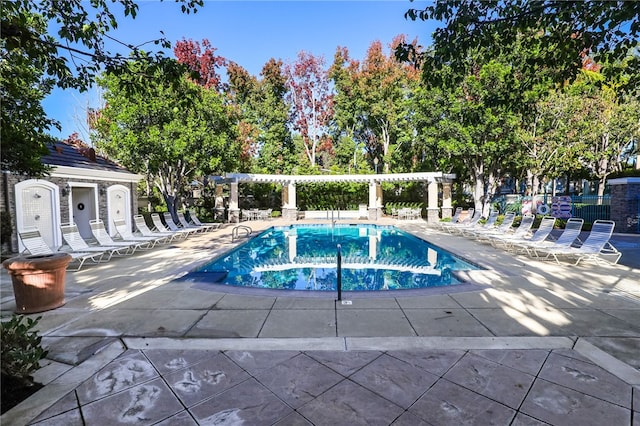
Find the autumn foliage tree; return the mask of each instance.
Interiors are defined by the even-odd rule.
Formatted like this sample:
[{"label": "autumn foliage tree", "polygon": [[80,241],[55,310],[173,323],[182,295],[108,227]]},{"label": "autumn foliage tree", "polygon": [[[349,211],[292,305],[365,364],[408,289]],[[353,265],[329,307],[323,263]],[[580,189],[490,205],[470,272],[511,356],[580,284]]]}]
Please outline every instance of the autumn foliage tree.
[{"label": "autumn foliage tree", "polygon": [[329,152],[332,147],[328,127],[333,116],[333,94],[329,86],[328,74],[324,67],[324,59],[303,51],[298,54],[298,58],[294,63],[285,65],[284,70],[289,88],[287,99],[291,104],[292,128],[301,135],[305,153],[311,167],[315,167],[319,164],[317,160],[319,151]]},{"label": "autumn foliage tree", "polygon": [[399,62],[395,57],[394,53],[397,46],[404,42],[404,36],[396,36],[389,45],[390,51],[385,55],[381,41],[372,42],[365,58],[362,62],[350,59],[347,48],[338,48],[330,72],[337,91],[336,100],[336,118],[338,123],[359,142],[363,144],[371,161],[377,158],[383,162],[381,167],[385,172],[389,171],[395,149],[402,144],[411,145],[414,126],[410,123],[412,94],[420,78],[419,71],[412,66]]},{"label": "autumn foliage tree", "polygon": [[174,53],[178,62],[187,65],[197,76],[195,82],[200,85],[208,89],[213,89],[221,92],[224,88],[218,69],[226,66],[227,62],[225,58],[215,54],[216,49],[207,39],[203,39],[202,43],[188,39],[183,39],[175,43]]}]

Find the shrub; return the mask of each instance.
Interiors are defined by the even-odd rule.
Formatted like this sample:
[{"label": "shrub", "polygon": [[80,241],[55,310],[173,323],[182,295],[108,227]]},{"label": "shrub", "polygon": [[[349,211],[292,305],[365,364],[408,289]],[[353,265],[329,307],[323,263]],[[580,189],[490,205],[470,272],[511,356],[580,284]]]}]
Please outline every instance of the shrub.
[{"label": "shrub", "polygon": [[33,330],[41,318],[40,316],[34,319],[20,315],[14,314],[10,320],[0,323],[0,349],[1,374],[15,378],[26,386],[33,384],[33,379],[32,375],[40,368],[39,361],[45,357],[48,352],[43,349],[41,345],[41,341],[42,337],[38,335],[37,330]]}]

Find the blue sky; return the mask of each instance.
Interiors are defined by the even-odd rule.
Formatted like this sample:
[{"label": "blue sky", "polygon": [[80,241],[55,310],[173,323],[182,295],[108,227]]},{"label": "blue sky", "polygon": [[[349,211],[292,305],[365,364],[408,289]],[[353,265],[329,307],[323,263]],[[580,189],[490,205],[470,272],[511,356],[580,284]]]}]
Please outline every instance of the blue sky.
[{"label": "blue sky", "polygon": [[[184,38],[198,41],[207,38],[216,49],[216,53],[239,64],[253,75],[258,76],[264,64],[271,58],[280,59],[285,63],[294,61],[298,53],[303,50],[317,56],[323,56],[328,67],[338,46],[347,47],[353,59],[363,59],[370,44],[378,39],[386,47],[397,34],[405,34],[409,41],[417,37],[420,44],[427,46],[431,41],[430,35],[435,28],[434,23],[405,20],[404,13],[410,8],[420,8],[426,2],[402,0],[372,1],[291,1],[223,1],[205,0],[205,5],[195,14],[186,15],[180,12],[180,6],[169,0],[162,1],[140,1],[137,19],[123,18],[118,21],[118,29],[110,34],[121,41],[134,45],[161,37],[161,30],[172,44]],[[86,108],[99,106],[99,96],[96,90],[81,94],[74,91],[56,89],[43,103],[45,110],[49,116],[61,122],[63,131],[52,130],[52,135],[65,138],[75,131],[88,143],[84,121]],[[150,50],[157,46],[149,44]],[[174,57],[172,52],[166,52],[170,56]],[[118,12],[115,4],[113,12]]]}]

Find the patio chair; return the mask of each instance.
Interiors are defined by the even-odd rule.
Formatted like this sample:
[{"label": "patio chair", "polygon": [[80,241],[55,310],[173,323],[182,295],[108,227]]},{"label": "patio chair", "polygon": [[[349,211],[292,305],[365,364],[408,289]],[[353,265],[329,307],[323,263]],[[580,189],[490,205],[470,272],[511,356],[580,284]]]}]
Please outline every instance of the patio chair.
[{"label": "patio chair", "polygon": [[[452,216],[450,221],[444,221],[438,223],[443,231],[445,227],[458,222],[460,216],[463,210],[462,207],[457,207],[454,212],[453,216]],[[397,216],[397,209],[392,209],[392,216]]]},{"label": "patio chair", "polygon": [[95,238],[101,246],[106,246],[127,247],[129,250],[128,254],[133,254],[138,249],[146,249],[151,247],[150,242],[121,241],[114,241],[107,231],[102,220],[101,219],[89,220],[92,233]]},{"label": "patio chair", "polygon": [[127,254],[129,250],[129,246],[125,247],[111,246],[90,246],[82,237],[75,223],[63,223],[60,227],[64,241],[68,244],[72,251],[79,252],[92,252],[103,253],[102,262],[109,261],[112,257],[115,254],[123,256]]},{"label": "patio chair", "polygon": [[272,212],[274,210],[270,209],[265,209],[267,210],[259,210],[258,214],[258,218],[261,220],[267,220],[271,218]]},{"label": "patio chair", "polygon": [[[485,223],[481,224],[479,221],[474,224],[474,226],[465,226],[463,225],[460,229],[460,233],[464,236],[468,237],[472,237],[475,231],[484,231],[494,229],[499,214],[499,210],[491,209],[489,215]],[[453,228],[457,230],[459,228]]]},{"label": "patio chair", "polygon": [[576,265],[583,260],[593,260],[597,262],[601,261],[601,255],[606,256],[613,256],[613,264],[617,263],[622,254],[610,243],[610,239],[613,233],[615,226],[615,222],[610,220],[597,220],[592,224],[592,228],[588,236],[582,244],[578,247],[555,247],[553,246],[538,250],[546,255],[545,259],[552,257],[560,264],[559,257],[572,257],[576,258]]},{"label": "patio chair", "polygon": [[155,228],[151,231],[159,232],[163,234],[168,232],[174,236],[171,240],[178,238],[186,239],[192,232],[189,230],[180,230],[174,231],[166,227],[161,218],[159,213],[152,213],[151,218]]},{"label": "patio chair", "polygon": [[[20,239],[28,253],[32,255],[46,255],[56,253],[45,241],[36,227],[28,227],[18,233]],[[90,252],[79,252],[63,250],[58,250],[58,252],[66,253],[72,256],[72,263],[77,262],[78,264],[77,269],[71,269],[71,271],[79,271],[87,260],[90,260],[95,263],[99,263],[101,260],[104,253]]]},{"label": "patio chair", "polygon": [[475,230],[470,233],[469,237],[478,240],[478,241],[489,240],[496,235],[501,235],[509,232],[512,227],[515,217],[515,212],[507,212],[504,216],[502,222],[498,225],[488,229],[481,229]]},{"label": "patio chair", "polygon": [[[193,209],[188,210],[189,214],[189,218],[192,223],[199,226],[210,226],[214,228],[212,229],[219,229],[221,225],[221,223],[213,222],[201,222],[200,220]],[[271,209],[269,209],[269,214],[271,214]]]},{"label": "patio chair", "polygon": [[195,225],[188,222],[186,218],[182,212],[177,212],[177,217],[182,228],[185,229],[193,229],[199,232],[203,233],[212,230],[212,227],[204,225],[202,226]]},{"label": "patio chair", "polygon": [[470,219],[460,223],[456,226],[449,226],[444,229],[451,234],[462,234],[466,231],[470,231],[477,228],[481,226],[480,221],[483,217],[481,211],[475,211],[475,214]]},{"label": "patio chair", "polygon": [[151,230],[148,226],[145,219],[143,215],[134,215],[134,224],[137,230],[141,236],[149,237],[153,237],[157,238],[162,239],[161,243],[167,243],[172,241],[176,238],[181,237],[181,235],[167,231],[168,232],[155,231]]},{"label": "patio chair", "polygon": [[531,234],[531,230],[535,217],[533,214],[525,214],[517,228],[510,233],[500,234],[495,235],[489,240],[494,247],[502,246],[502,248],[507,249],[516,242],[524,239]]},{"label": "patio chair", "polygon": [[523,238],[512,242],[507,249],[508,250],[514,249],[515,253],[525,252],[529,253],[530,247],[534,247],[544,242],[550,235],[555,226],[556,218],[551,216],[544,216],[542,219],[537,229],[530,238]]},{"label": "patio chair", "polygon": [[163,241],[163,238],[159,237],[150,237],[134,235],[130,228],[127,224],[126,220],[122,219],[115,219],[114,224],[118,236],[121,240],[131,242],[141,243],[145,242],[149,244],[148,248],[152,248]]},{"label": "patio chair", "polygon": [[[456,221],[446,222],[441,223],[441,229],[448,232],[449,228],[456,227],[462,225],[468,224],[474,217],[475,212],[475,208],[470,208],[467,210],[467,214],[462,220],[460,219],[461,213],[458,217]],[[457,209],[456,212],[457,214]]]},{"label": "patio chair", "polygon": [[571,247],[576,242],[581,243],[579,236],[583,226],[584,220],[581,218],[569,218],[566,223],[565,228],[559,236],[555,239],[549,239],[553,236],[550,234],[548,238],[540,242],[531,244],[527,243],[522,243],[521,245],[527,252],[528,255],[535,257],[539,257],[538,250],[542,251],[546,248],[554,247],[557,249]]},{"label": "patio chair", "polygon": [[189,234],[199,233],[202,230],[198,229],[190,228],[185,228],[175,222],[174,221],[170,212],[165,212],[163,213],[165,225],[172,231],[180,231],[180,230],[189,232]]}]

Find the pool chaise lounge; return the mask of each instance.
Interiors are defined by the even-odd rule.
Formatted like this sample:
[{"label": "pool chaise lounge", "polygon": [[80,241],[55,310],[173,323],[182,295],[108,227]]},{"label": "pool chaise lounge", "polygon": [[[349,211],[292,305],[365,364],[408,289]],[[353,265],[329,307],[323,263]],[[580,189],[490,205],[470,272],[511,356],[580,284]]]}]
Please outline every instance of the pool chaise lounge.
[{"label": "pool chaise lounge", "polygon": [[481,211],[476,211],[474,215],[468,220],[462,223],[457,226],[449,226],[445,230],[451,234],[463,234],[467,231],[471,231],[482,226],[480,222],[483,217]]},{"label": "pool chaise lounge", "polygon": [[100,263],[103,256],[104,252],[78,252],[66,250],[62,250],[54,251],[45,241],[36,227],[30,227],[18,232],[19,237],[28,253],[32,255],[46,255],[58,253],[68,253],[72,258],[72,263],[78,263],[77,269],[70,269],[70,271],[79,271],[87,260],[90,260],[94,263]]},{"label": "pool chaise lounge", "polygon": [[76,224],[72,223],[65,223],[60,226],[63,238],[72,250],[76,252],[100,252],[104,254],[101,260],[105,262],[110,260],[113,255],[118,255],[123,256],[129,253],[130,246],[91,246],[84,240],[79,231]]},{"label": "pool chaise lounge", "polygon": [[544,259],[552,258],[560,264],[559,257],[568,257],[577,259],[575,265],[584,260],[593,260],[598,262],[603,258],[600,256],[613,257],[612,263],[617,263],[622,254],[609,242],[615,227],[615,222],[608,220],[596,220],[593,224],[590,233],[583,243],[579,247],[550,245],[545,247],[536,248],[536,254]]},{"label": "pool chaise lounge", "polygon": [[497,235],[502,235],[507,234],[511,230],[515,217],[515,212],[507,212],[504,216],[502,222],[498,225],[488,229],[478,229],[472,232],[467,233],[466,237],[467,236],[478,241],[482,241],[484,240],[489,241]]},{"label": "pool chaise lounge", "polygon": [[476,232],[483,232],[491,230],[495,228],[495,224],[499,215],[499,210],[491,210],[487,219],[484,224],[478,221],[472,226],[465,226],[463,225],[459,233],[466,237],[473,237]]},{"label": "pool chaise lounge", "polygon": [[180,226],[184,229],[194,229],[202,233],[207,232],[213,230],[213,227],[206,225],[204,225],[200,226],[189,223],[186,218],[182,212],[176,212],[179,223],[179,227]]},{"label": "pool chaise lounge", "polygon": [[538,227],[531,236],[513,240],[507,245],[506,249],[516,253],[525,252],[529,253],[529,249],[542,244],[550,237],[556,222],[556,218],[551,216],[544,216],[542,219]]},{"label": "pool chaise lounge", "polygon": [[107,231],[102,220],[100,219],[93,220],[90,220],[90,226],[94,237],[101,246],[111,246],[128,247],[128,254],[133,254],[138,249],[147,249],[151,247],[151,242],[122,241],[114,241]]},{"label": "pool chaise lounge", "polygon": [[495,247],[501,247],[508,250],[513,244],[525,239],[531,235],[531,228],[532,228],[535,216],[531,214],[526,214],[522,216],[520,224],[512,232],[495,235],[488,241]]},{"label": "pool chaise lounge", "polygon": [[[439,222],[440,229],[445,231],[447,227],[458,223],[460,217],[463,210],[462,207],[457,207],[450,221],[445,221]],[[394,213],[394,211],[392,211],[392,216]]]},{"label": "pool chaise lounge", "polygon": [[117,219],[113,222],[119,237],[124,241],[141,243],[145,242],[149,243],[151,248],[160,243],[164,241],[164,238],[158,237],[152,237],[138,236],[134,235],[124,219]]},{"label": "pool chaise lounge", "polygon": [[181,231],[185,231],[189,233],[189,234],[193,234],[202,232],[202,230],[198,228],[185,228],[178,224],[174,221],[170,212],[164,212],[163,215],[165,224],[170,230],[174,232]]},{"label": "pool chaise lounge", "polygon": [[162,239],[161,243],[168,243],[181,236],[175,234],[171,232],[167,232],[155,231],[149,228],[143,215],[134,215],[134,223],[135,227],[140,235],[146,237],[154,237],[160,239]]},{"label": "pool chaise lounge", "polygon": [[180,238],[185,239],[191,234],[191,230],[184,230],[178,229],[174,231],[166,227],[158,213],[152,213],[151,218],[154,225],[154,229],[152,231],[161,233],[162,234],[168,233],[174,236],[169,240],[172,241],[176,238]]},{"label": "pool chaise lounge", "polygon": [[213,231],[219,229],[222,224],[221,223],[209,222],[201,222],[200,220],[193,209],[189,209],[189,217],[192,223],[198,226],[208,226],[212,227]]}]

